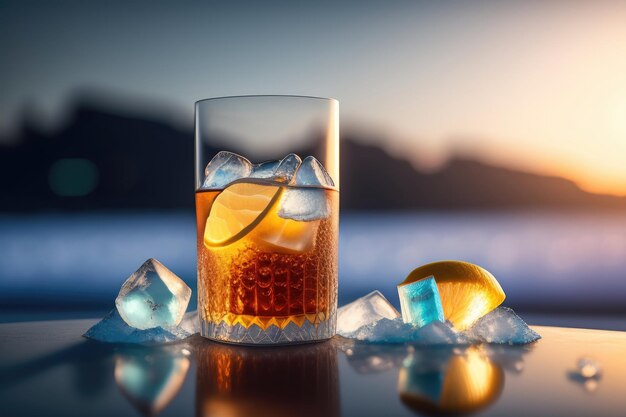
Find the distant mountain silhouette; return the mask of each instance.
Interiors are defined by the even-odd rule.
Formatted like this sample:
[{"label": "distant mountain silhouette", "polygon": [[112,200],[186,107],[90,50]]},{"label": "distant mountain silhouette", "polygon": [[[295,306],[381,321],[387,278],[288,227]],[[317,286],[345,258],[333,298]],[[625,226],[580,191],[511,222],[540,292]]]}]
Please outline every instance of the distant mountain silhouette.
[{"label": "distant mountain silhouette", "polygon": [[[2,195],[0,210],[14,212],[53,210],[69,211],[84,210],[110,210],[183,208],[194,210],[194,157],[193,132],[177,129],[160,120],[123,114],[119,111],[107,109],[92,101],[83,101],[76,105],[72,116],[64,127],[52,133],[45,133],[34,123],[26,121],[14,146],[0,146],[0,180]],[[433,173],[419,172],[407,161],[392,157],[378,147],[364,145],[355,137],[346,136],[341,142],[341,208],[357,210],[393,210],[402,209],[443,210],[552,208],[565,209],[626,209],[626,198],[592,194],[582,191],[573,182],[560,178],[544,176],[495,167],[465,159],[453,159],[440,171]],[[63,197],[54,193],[49,184],[50,167],[61,158],[86,158],[98,168],[98,184],[90,194],[78,197]]]},{"label": "distant mountain silhouette", "polygon": [[582,190],[573,182],[562,178],[540,175],[492,166],[473,160],[453,158],[439,171],[432,173],[419,172],[407,161],[394,158],[378,147],[364,145],[350,139],[343,141],[341,151],[341,193],[342,207],[352,209],[364,208],[376,210],[395,209],[443,209],[448,210],[554,208],[559,209],[626,209],[626,198],[607,195],[592,194]]}]

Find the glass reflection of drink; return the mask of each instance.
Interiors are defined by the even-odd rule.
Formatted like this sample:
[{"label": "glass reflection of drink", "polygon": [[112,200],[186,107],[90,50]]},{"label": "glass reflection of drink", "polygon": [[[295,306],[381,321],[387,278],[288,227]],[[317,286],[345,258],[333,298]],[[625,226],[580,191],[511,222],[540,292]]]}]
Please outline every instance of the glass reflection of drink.
[{"label": "glass reflection of drink", "polygon": [[[196,195],[199,311],[203,336],[232,343],[253,344],[286,344],[328,339],[335,334],[337,279],[338,210],[338,106],[336,100],[290,96],[249,96],[203,100],[196,103]],[[209,172],[215,168],[209,165],[232,164],[233,170],[242,169],[227,184],[207,185]],[[323,182],[311,180],[316,174]]]},{"label": "glass reflection of drink", "polygon": [[197,351],[196,415],[200,417],[217,416],[269,416],[273,417],[290,416],[319,416],[332,417],[340,415],[337,352],[332,341],[297,347],[275,347],[271,348],[241,346],[218,344],[202,344]]},{"label": "glass reflection of drink", "polygon": [[462,414],[475,412],[488,406],[496,401],[500,395],[504,386],[504,373],[501,367],[487,356],[477,347],[471,347],[461,352],[456,352],[451,349],[416,350],[413,354],[406,358],[399,374],[398,386],[401,401],[409,408],[419,413],[438,414]]}]

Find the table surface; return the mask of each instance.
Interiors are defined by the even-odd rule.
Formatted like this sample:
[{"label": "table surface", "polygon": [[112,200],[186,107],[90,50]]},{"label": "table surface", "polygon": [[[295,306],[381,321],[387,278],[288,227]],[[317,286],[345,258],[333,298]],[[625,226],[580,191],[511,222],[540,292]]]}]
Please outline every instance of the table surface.
[{"label": "table surface", "polygon": [[[530,346],[514,347],[486,345],[461,348],[422,348],[407,346],[357,344],[339,337],[324,343],[286,347],[264,348],[234,346],[210,342],[197,336],[177,344],[155,347],[104,344],[86,340],[80,335],[97,320],[69,320],[0,324],[0,413],[4,416],[126,416],[150,415],[243,416],[360,416],[375,415],[398,416],[445,414],[528,416],[536,415],[599,416],[626,416],[626,332],[533,326],[544,338]],[[600,376],[585,380],[576,371],[577,361],[583,357],[593,358],[602,368]]]}]

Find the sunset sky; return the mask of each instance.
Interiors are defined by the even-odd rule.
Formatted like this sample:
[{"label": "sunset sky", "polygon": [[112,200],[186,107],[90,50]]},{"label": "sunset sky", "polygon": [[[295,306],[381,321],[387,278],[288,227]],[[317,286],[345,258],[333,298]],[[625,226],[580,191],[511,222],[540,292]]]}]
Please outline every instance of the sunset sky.
[{"label": "sunset sky", "polygon": [[494,164],[570,178],[587,190],[626,195],[626,1],[508,2],[497,1],[439,2],[312,2],[295,7],[289,2],[252,3],[226,2],[220,4],[145,2],[63,2],[5,2],[0,3],[0,50],[3,56],[0,68],[0,136],[6,137],[17,127],[26,107],[38,111],[51,126],[60,123],[74,93],[86,89],[129,101],[131,108],[146,103],[146,111],[160,110],[173,121],[191,126],[194,101],[205,97],[246,94],[299,94],[336,97],[340,102],[343,128],[384,145],[390,152],[409,156],[415,164],[433,170],[455,152]]}]

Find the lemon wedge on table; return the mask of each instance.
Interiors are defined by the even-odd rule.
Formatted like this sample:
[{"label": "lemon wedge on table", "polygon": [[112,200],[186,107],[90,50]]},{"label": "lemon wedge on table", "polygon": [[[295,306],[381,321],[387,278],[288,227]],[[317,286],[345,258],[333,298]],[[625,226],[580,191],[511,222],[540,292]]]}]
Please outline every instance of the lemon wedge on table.
[{"label": "lemon wedge on table", "polygon": [[312,247],[317,231],[319,222],[303,222],[282,218],[278,214],[281,198],[284,193],[284,187],[264,184],[241,182],[230,185],[215,198],[206,223],[204,235],[204,244],[209,248],[216,248],[225,247],[234,243],[247,236],[258,245],[268,246],[270,249],[296,253],[306,251]]},{"label": "lemon wedge on table", "polygon": [[453,323],[454,327],[459,330],[464,330],[471,326],[476,320],[493,310],[505,300],[505,294],[500,285],[492,274],[478,265],[460,261],[441,261],[420,266],[411,272],[401,285],[411,283],[429,277],[434,276],[442,303],[445,319]]}]

